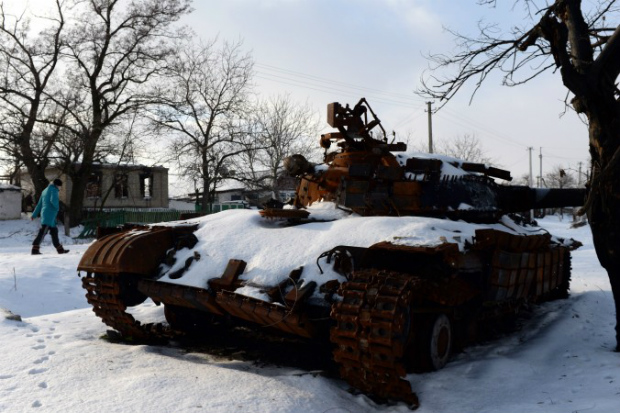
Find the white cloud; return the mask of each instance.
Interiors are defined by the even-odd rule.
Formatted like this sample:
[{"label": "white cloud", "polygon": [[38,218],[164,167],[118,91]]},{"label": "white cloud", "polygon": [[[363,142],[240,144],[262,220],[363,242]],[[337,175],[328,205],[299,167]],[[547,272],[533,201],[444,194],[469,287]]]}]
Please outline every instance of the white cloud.
[{"label": "white cloud", "polygon": [[407,24],[411,30],[417,33],[422,32],[440,32],[442,29],[442,25],[439,16],[432,11],[430,7],[426,6],[424,2],[407,0],[385,0],[386,5],[392,9],[397,16],[401,16]]}]

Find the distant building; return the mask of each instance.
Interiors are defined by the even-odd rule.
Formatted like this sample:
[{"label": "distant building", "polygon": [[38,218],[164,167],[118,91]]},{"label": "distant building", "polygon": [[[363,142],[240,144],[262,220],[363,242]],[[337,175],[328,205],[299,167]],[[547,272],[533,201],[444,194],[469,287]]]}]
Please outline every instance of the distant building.
[{"label": "distant building", "polygon": [[[104,208],[168,208],[168,169],[160,166],[150,167],[142,165],[135,165],[95,164],[88,180],[85,190],[83,208],[88,209],[102,208],[102,202]],[[59,198],[62,203],[69,205],[73,186],[69,177],[56,168],[48,168],[45,174],[47,179],[51,181],[56,178],[60,178],[64,182],[59,192]],[[29,174],[25,172],[20,175],[22,187],[27,194],[34,194],[34,187]]]},{"label": "distant building", "polygon": [[[263,203],[270,200],[274,197],[274,193],[270,190],[258,189],[248,189],[244,184],[234,180],[226,180],[219,185],[216,189],[214,199],[211,201],[215,204],[224,204],[234,202],[246,202],[249,206],[262,207]],[[279,201],[284,202],[292,198],[294,198],[297,184],[296,178],[292,177],[279,177],[277,183],[277,187],[279,195]],[[192,202],[195,202],[196,193],[188,194]],[[201,191],[197,195],[202,196]]]},{"label": "distant building", "polygon": [[22,195],[20,187],[12,185],[0,183],[0,220],[7,220],[18,219],[21,217],[22,203]]}]

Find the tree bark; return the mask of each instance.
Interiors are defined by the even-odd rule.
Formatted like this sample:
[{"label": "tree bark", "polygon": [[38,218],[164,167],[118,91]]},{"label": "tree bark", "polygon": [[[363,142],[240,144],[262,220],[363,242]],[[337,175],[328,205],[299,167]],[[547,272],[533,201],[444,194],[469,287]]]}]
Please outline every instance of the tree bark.
[{"label": "tree bark", "polygon": [[616,194],[598,193],[593,193],[589,196],[594,197],[591,201],[592,205],[588,209],[588,217],[593,237],[594,244],[598,259],[603,267],[607,271],[610,282],[615,305],[616,315],[616,351],[620,351],[620,219],[616,218],[612,219],[608,217],[618,216],[618,212],[609,214],[611,213],[607,209],[611,207],[620,212],[620,201]]},{"label": "tree bark", "polygon": [[617,52],[620,47],[620,26],[616,29],[600,54],[595,59],[589,35],[589,28],[581,12],[581,0],[557,0],[555,4],[555,12],[565,26],[558,25],[551,19],[542,23],[547,27],[554,27],[554,35],[547,38],[560,66],[563,84],[576,95],[572,102],[576,112],[585,114],[588,120],[590,149],[593,171],[589,184],[589,198],[585,207],[592,233],[595,250],[602,266],[608,273],[616,310],[616,351],[620,351],[620,183],[617,179],[620,175],[620,102],[617,98],[615,82],[620,70],[620,56]]},{"label": "tree bark", "polygon": [[620,175],[620,103],[611,101],[607,99],[600,99],[593,103],[588,101],[589,109],[594,111],[587,114],[590,121],[590,149],[593,165],[593,175],[591,179],[590,198],[586,207],[598,259],[608,273],[616,310],[616,351],[620,351],[620,183],[617,179]]}]

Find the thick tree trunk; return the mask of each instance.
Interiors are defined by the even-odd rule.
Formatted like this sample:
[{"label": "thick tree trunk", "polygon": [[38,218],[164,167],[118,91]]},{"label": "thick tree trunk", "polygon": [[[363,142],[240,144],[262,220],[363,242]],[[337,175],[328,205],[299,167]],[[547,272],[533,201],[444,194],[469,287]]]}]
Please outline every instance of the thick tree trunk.
[{"label": "thick tree trunk", "polygon": [[66,170],[71,178],[72,182],[72,186],[70,200],[70,204],[68,209],[69,213],[69,221],[71,226],[74,227],[80,224],[83,216],[83,211],[84,197],[88,180],[92,170],[93,161],[96,147],[101,135],[102,128],[96,128],[91,134],[84,137],[84,150],[81,163],[78,165],[71,164],[66,166]]},{"label": "thick tree trunk", "polygon": [[[616,351],[620,351],[620,217],[618,213],[620,210],[620,201],[616,194],[601,194],[591,193],[591,205],[588,211],[588,216],[596,252],[601,265],[606,269],[610,282],[615,305],[616,315]],[[607,208],[613,208],[615,212],[610,212]]]},{"label": "thick tree trunk", "polygon": [[587,210],[595,248],[599,261],[608,274],[614,300],[616,313],[616,351],[620,351],[620,179],[620,104],[612,98],[604,99],[599,95],[598,99],[589,99],[587,103],[589,124],[590,146],[593,168],[593,172],[590,182],[590,192]]},{"label": "thick tree trunk", "polygon": [[203,191],[201,197],[200,204],[201,202],[200,208],[201,212],[212,212],[210,211],[211,205],[211,187],[209,179],[203,178]]}]

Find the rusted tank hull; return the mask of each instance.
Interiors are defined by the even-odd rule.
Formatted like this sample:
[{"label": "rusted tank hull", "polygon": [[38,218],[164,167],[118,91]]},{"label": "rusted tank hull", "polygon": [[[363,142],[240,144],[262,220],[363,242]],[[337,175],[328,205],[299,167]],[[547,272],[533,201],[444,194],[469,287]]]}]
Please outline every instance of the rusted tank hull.
[{"label": "rusted tank hull", "polygon": [[[349,274],[348,281],[338,285],[321,285],[321,290],[332,305],[315,305],[308,300],[317,285],[298,284],[303,268],[293,269],[284,284],[265,287],[273,301],[269,302],[235,293],[245,283],[239,279],[245,268],[244,261],[231,259],[224,273],[201,288],[179,285],[157,280],[158,266],[175,246],[175,228],[152,228],[111,235],[93,244],[86,252],[78,268],[85,273],[83,284],[95,313],[128,340],[166,339],[182,332],[188,325],[180,322],[178,308],[192,310],[196,319],[225,316],[310,339],[329,338],[334,345],[334,361],[340,365],[341,376],[352,385],[378,396],[406,401],[413,406],[417,404],[417,398],[404,376],[409,372],[441,368],[432,358],[447,359],[454,343],[472,341],[477,337],[459,337],[460,332],[471,331],[469,325],[515,313],[525,303],[565,296],[568,288],[570,251],[568,247],[551,243],[548,235],[519,236],[494,230],[481,230],[476,233],[476,243],[466,252],[459,251],[455,244],[446,243],[430,247],[411,247],[382,242],[367,248],[339,246],[333,250],[335,267]],[[135,297],[148,298],[165,306],[169,324],[143,324],[127,312],[127,308],[142,301]],[[446,318],[443,343],[432,348],[430,330],[439,316]],[[149,257],[145,260],[134,259],[142,254]]]},{"label": "rusted tank hull", "polygon": [[[554,238],[526,218],[508,214],[538,208],[582,205],[586,190],[546,190],[496,184],[494,178],[511,181],[510,172],[488,166],[435,155],[411,157],[392,153],[406,151],[406,144],[389,142],[384,129],[363,97],[353,108],[335,103],[328,105],[328,123],[339,131],[322,135],[319,143],[325,152],[322,165],[313,165],[299,154],[288,157],[284,168],[299,181],[295,199],[288,205],[273,199],[260,214],[271,221],[260,221],[255,213],[234,211],[200,219],[195,227],[180,223],[140,228],[102,238],[89,248],[79,265],[88,299],[97,315],[127,340],[166,339],[174,335],[208,330],[210,324],[224,320],[253,325],[331,344],[342,377],[357,388],[380,397],[405,401],[414,408],[419,402],[405,374],[443,368],[452,353],[478,338],[478,332],[517,313],[525,304],[568,296],[570,274],[570,250],[579,243]],[[144,325],[127,310],[148,298],[164,306],[166,322]]]}]

